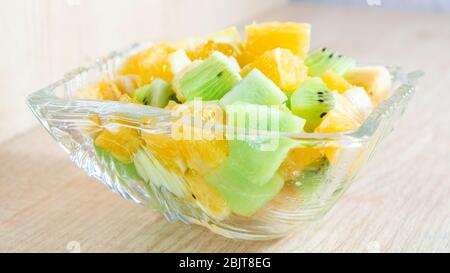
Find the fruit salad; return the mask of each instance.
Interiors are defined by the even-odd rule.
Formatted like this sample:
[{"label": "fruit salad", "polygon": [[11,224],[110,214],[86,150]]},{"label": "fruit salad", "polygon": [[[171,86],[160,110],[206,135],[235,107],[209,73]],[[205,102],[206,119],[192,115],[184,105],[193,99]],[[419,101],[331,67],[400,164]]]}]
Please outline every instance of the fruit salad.
[{"label": "fruit salad", "polygon": [[[202,37],[192,37],[174,42],[158,43],[129,57],[112,78],[103,79],[79,91],[77,96],[81,99],[119,101],[116,108],[131,103],[170,112],[169,130],[145,130],[119,116],[116,122],[104,124],[94,114],[92,118],[102,129],[90,134],[98,159],[111,168],[125,181],[142,181],[151,189],[157,189],[187,202],[193,207],[198,208],[215,221],[223,221],[232,215],[249,218],[268,206],[277,206],[282,195],[299,195],[302,203],[319,197],[322,180],[341,154],[340,146],[302,145],[295,135],[342,133],[357,130],[376,106],[391,95],[391,75],[383,66],[361,66],[351,57],[325,47],[310,51],[311,28],[309,24],[290,22],[268,22],[248,25],[245,29],[245,38],[233,27]],[[153,123],[151,118],[144,122]]]}]

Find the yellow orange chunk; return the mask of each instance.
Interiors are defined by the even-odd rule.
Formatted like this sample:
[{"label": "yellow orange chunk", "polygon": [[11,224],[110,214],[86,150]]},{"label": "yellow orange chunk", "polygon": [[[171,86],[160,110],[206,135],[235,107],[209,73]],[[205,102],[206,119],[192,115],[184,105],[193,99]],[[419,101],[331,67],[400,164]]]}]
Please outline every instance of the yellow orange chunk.
[{"label": "yellow orange chunk", "polygon": [[352,87],[352,85],[344,79],[344,78],[330,70],[327,70],[322,76],[322,81],[326,84],[329,89],[330,90],[334,91],[334,90],[339,92],[340,93],[344,93],[344,92]]},{"label": "yellow orange chunk", "polygon": [[[346,132],[350,131],[355,130],[361,125],[364,120],[364,118],[361,113],[353,104],[345,97],[339,93],[335,91],[333,94],[336,100],[335,108],[329,111],[319,126],[315,130],[316,133],[331,133]],[[336,146],[330,146],[325,148],[324,147],[325,154],[330,161],[332,163],[336,161],[340,150],[340,148]]]},{"label": "yellow orange chunk", "polygon": [[[179,119],[173,125],[172,137],[179,139],[178,143],[180,152],[186,160],[188,167],[194,170],[201,175],[218,166],[228,155],[228,144],[223,135],[223,130],[212,127],[216,125],[220,126],[224,124],[224,114],[222,109],[217,103],[206,103],[196,104],[195,102],[190,104],[180,105],[172,112],[179,112],[174,117]],[[197,124],[191,118],[199,120]],[[176,131],[177,129],[182,131]]]},{"label": "yellow orange chunk", "polygon": [[379,66],[375,66],[373,67],[358,67],[351,70],[347,72],[344,76],[348,82],[357,86],[363,87],[366,91],[370,97],[374,105],[376,105],[387,98],[388,98],[391,92],[391,76],[389,71],[385,67]]},{"label": "yellow orange chunk", "polygon": [[167,61],[168,56],[175,50],[165,43],[160,43],[162,44],[157,44],[149,48],[130,57],[120,70],[118,74],[127,75],[131,74],[133,75],[137,75],[141,78],[139,84],[143,85],[148,83],[155,78],[159,78],[163,79],[168,82],[171,82],[173,75],[171,71],[170,72],[170,67]]},{"label": "yellow orange chunk", "polygon": [[192,198],[197,201],[201,208],[211,217],[218,220],[223,220],[229,215],[231,211],[229,207],[223,197],[213,188],[199,175],[192,171],[188,171],[185,175],[188,184],[192,194]]},{"label": "yellow orange chunk", "polygon": [[180,148],[180,141],[174,139],[168,134],[161,134],[142,132],[142,138],[145,142],[145,146],[155,157],[163,166],[169,170],[176,172],[181,175],[186,171],[187,165],[181,153]]},{"label": "yellow orange chunk", "polygon": [[253,54],[255,53],[250,52],[245,48],[245,44],[241,44],[239,47],[239,53],[236,57],[236,59],[241,67],[243,67],[252,62],[256,59],[257,55]]},{"label": "yellow orange chunk", "polygon": [[289,153],[287,157],[281,165],[279,169],[279,172],[283,177],[285,181],[292,181],[296,179],[304,168],[320,158],[324,155],[323,150],[316,148],[310,148],[298,147],[300,148],[295,148],[289,151]]},{"label": "yellow orange chunk", "polygon": [[302,59],[295,55],[288,49],[278,48],[271,50],[258,57],[251,63],[244,67],[241,72],[243,77],[256,67],[259,70],[274,82],[281,89],[289,93],[293,92],[298,86],[302,82],[307,78],[307,68],[304,64]]},{"label": "yellow orange chunk", "polygon": [[[188,168],[201,175],[218,166],[226,157],[228,153],[228,142],[223,138],[218,138],[213,128],[207,127],[203,127],[203,122],[209,122],[212,124],[223,124],[223,111],[220,106],[214,103],[204,103],[200,105],[190,104],[177,104],[173,102],[169,104],[166,108],[171,110],[173,114],[173,130],[171,134],[167,134],[141,133],[143,138],[149,151],[153,153],[166,167],[183,172]],[[192,118],[198,119],[200,127],[194,127],[197,125],[192,122]]]},{"label": "yellow orange chunk", "polygon": [[332,92],[336,100],[335,108],[329,111],[319,126],[315,130],[316,133],[330,133],[345,132],[354,130],[358,128],[363,122],[364,118],[354,105],[352,105],[350,101],[338,92]]},{"label": "yellow orange chunk", "polygon": [[138,104],[143,104],[134,97],[131,97],[127,94],[122,94],[119,99],[119,101],[124,102]]},{"label": "yellow orange chunk", "polygon": [[214,51],[218,51],[222,53],[227,56],[232,56],[236,58],[240,54],[238,49],[232,45],[231,44],[225,43],[216,42],[212,40],[208,40],[205,42],[201,43],[193,49],[191,50],[187,50],[186,52],[188,56],[191,60],[203,60],[209,57]]},{"label": "yellow orange chunk", "polygon": [[81,99],[104,100],[111,100],[115,101],[120,99],[122,93],[114,81],[110,80],[104,79],[79,91],[76,97]]},{"label": "yellow orange chunk", "polygon": [[103,149],[112,153],[112,155],[122,162],[125,163],[130,163],[133,161],[133,157],[138,148],[142,145],[142,142],[137,131],[137,130],[130,128],[118,125],[120,127],[112,129],[106,129],[97,137],[95,141],[95,145]]},{"label": "yellow orange chunk", "polygon": [[304,58],[309,50],[310,42],[310,24],[288,22],[284,23],[278,22],[267,22],[269,23],[254,24],[246,26],[246,32],[247,38],[246,45],[246,49],[256,55],[260,55],[269,50],[277,48],[285,48],[290,50],[294,54]]}]

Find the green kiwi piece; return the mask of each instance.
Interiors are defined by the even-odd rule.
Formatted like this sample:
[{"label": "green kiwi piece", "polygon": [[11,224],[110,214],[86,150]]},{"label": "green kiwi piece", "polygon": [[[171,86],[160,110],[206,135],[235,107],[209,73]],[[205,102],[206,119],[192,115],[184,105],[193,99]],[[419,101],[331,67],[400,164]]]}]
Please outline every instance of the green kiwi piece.
[{"label": "green kiwi piece", "polygon": [[334,108],[335,102],[333,95],[322,81],[320,78],[309,78],[303,82],[291,96],[290,99],[290,106],[293,113],[306,120],[305,131],[308,132],[312,132],[318,126],[329,111]]},{"label": "green kiwi piece", "polygon": [[172,89],[170,85],[165,81],[161,79],[156,78],[149,84],[143,86],[139,88],[135,91],[135,96],[137,100],[145,104],[150,106],[163,108],[168,104],[169,100],[173,98],[175,94]]},{"label": "green kiwi piece", "polygon": [[150,84],[146,84],[146,85],[139,87],[141,88],[136,89],[134,95],[136,99],[140,102],[145,103],[143,104],[148,105],[151,101],[151,95],[152,91],[150,86],[152,85]]},{"label": "green kiwi piece", "polygon": [[205,100],[219,100],[237,84],[241,79],[240,75],[235,66],[228,57],[219,52],[215,51],[205,60],[184,73],[175,85],[177,89],[177,93],[179,93],[188,101],[198,98]]},{"label": "green kiwi piece", "polygon": [[249,183],[237,172],[234,171],[229,173],[226,177],[222,177],[218,171],[208,176],[208,181],[222,196],[226,201],[233,213],[243,216],[250,216],[256,212],[260,208],[277,195],[283,187],[284,183],[283,179],[276,173],[265,185],[257,185]]},{"label": "green kiwi piece", "polygon": [[[250,137],[251,130],[256,130],[264,132],[284,132],[297,133],[301,132],[305,124],[305,120],[302,118],[292,114],[289,110],[282,110],[283,106],[272,106],[260,105],[240,102],[236,102],[231,105],[227,105],[225,108],[227,120],[227,126],[231,126],[232,128],[237,127],[233,133],[242,133],[239,129],[244,129]],[[240,134],[238,137],[242,137]]]},{"label": "green kiwi piece", "polygon": [[255,68],[241,81],[229,92],[219,101],[223,105],[229,105],[235,102],[243,102],[255,104],[266,105],[279,105],[287,100],[287,96],[269,79],[261,72]]},{"label": "green kiwi piece", "polygon": [[315,161],[309,165],[304,168],[301,172],[299,176],[294,183],[294,185],[300,192],[304,200],[308,200],[312,198],[317,194],[320,189],[320,187],[324,185],[324,181],[326,181],[327,173],[329,169],[330,164],[327,158],[323,157]]},{"label": "green kiwi piece", "polygon": [[277,170],[286,157],[289,150],[298,143],[294,140],[287,137],[276,135],[252,135],[251,129],[265,131],[274,133],[279,132],[301,132],[305,123],[304,120],[288,112],[281,111],[274,107],[242,103],[236,103],[226,107],[227,119],[227,125],[244,129],[243,135],[238,131],[235,135],[228,134],[229,155],[217,168],[205,176],[206,181],[222,195],[234,213],[245,216],[251,215],[276,195],[280,190],[285,182],[275,174]]},{"label": "green kiwi piece", "polygon": [[142,178],[138,173],[133,163],[126,164],[122,162],[117,159],[109,152],[97,146],[95,146],[95,150],[98,158],[105,164],[110,168],[115,170],[119,176],[123,179],[142,180]]},{"label": "green kiwi piece", "polygon": [[305,60],[305,64],[308,68],[308,75],[312,77],[319,77],[328,70],[331,70],[337,74],[342,75],[346,72],[354,67],[356,63],[354,59],[333,52],[325,48],[320,49],[315,51],[308,56]]}]

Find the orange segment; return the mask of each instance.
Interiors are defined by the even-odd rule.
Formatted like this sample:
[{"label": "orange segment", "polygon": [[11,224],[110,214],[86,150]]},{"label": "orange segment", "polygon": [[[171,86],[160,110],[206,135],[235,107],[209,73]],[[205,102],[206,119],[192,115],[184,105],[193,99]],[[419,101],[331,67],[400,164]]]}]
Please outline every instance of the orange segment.
[{"label": "orange segment", "polygon": [[289,151],[289,153],[287,157],[280,167],[279,172],[283,177],[285,181],[292,181],[296,179],[300,174],[303,169],[304,168],[323,156],[324,152],[320,149],[316,148],[306,148],[302,147],[300,148],[295,148]]},{"label": "orange segment", "polygon": [[201,175],[218,166],[226,157],[228,153],[228,143],[224,140],[177,140],[166,134],[157,134],[143,133],[142,137],[145,142],[147,148],[164,166],[173,171],[177,171],[179,173],[184,173],[188,168],[194,170]]},{"label": "orange segment", "polygon": [[215,33],[208,36],[206,40],[202,41],[198,39],[192,38],[183,40],[176,43],[176,45],[186,50],[188,57],[192,60],[202,60],[208,58],[212,52],[217,51],[222,53],[227,56],[232,56],[236,58],[241,55],[242,44],[242,40],[238,31],[235,27],[231,27]]},{"label": "orange segment", "polygon": [[127,94],[122,94],[119,99],[119,101],[124,102],[137,104],[141,104],[141,102],[139,102],[136,98],[132,97],[131,97]]},{"label": "orange segment", "polygon": [[301,82],[303,82],[307,77],[307,68],[304,64],[302,59],[292,54],[291,50],[278,48],[269,51],[258,57],[251,63],[244,67],[241,73],[243,77],[256,67],[258,69],[269,78],[279,87],[283,90],[289,93],[293,92]]},{"label": "orange segment", "polygon": [[[346,132],[350,131],[355,130],[361,125],[364,120],[364,118],[358,110],[352,105],[350,101],[338,92],[332,92],[336,100],[336,104],[333,110],[329,111],[321,123],[315,130],[316,133],[329,133]],[[324,149],[327,157],[331,163],[335,162],[339,154],[340,148],[336,146],[331,146]]]},{"label": "orange segment", "polygon": [[171,105],[172,109],[172,130],[171,134],[174,139],[187,140],[211,140],[224,139],[223,135],[224,131],[219,128],[215,131],[214,128],[224,124],[225,120],[225,115],[222,108],[215,102],[210,102],[194,101],[190,103]]},{"label": "orange segment", "polygon": [[[194,103],[179,105],[173,110],[176,118],[184,119],[182,123],[174,122],[174,126],[176,131],[177,124],[182,126],[178,127],[182,132],[171,131],[173,137],[179,139],[179,148],[180,152],[186,160],[188,167],[194,170],[201,175],[218,166],[228,155],[228,143],[223,136],[221,130],[214,130],[213,125],[224,125],[224,114],[222,109],[217,103]],[[201,121],[197,124],[191,123],[192,118]],[[210,126],[201,126],[202,122],[207,122]],[[188,130],[190,134],[183,134]]]},{"label": "orange segment", "polygon": [[340,149],[338,146],[331,146],[323,148],[325,155],[331,164],[336,162],[339,155]]},{"label": "orange segment", "polygon": [[231,44],[225,43],[216,42],[212,40],[208,40],[205,42],[201,43],[193,49],[191,50],[187,50],[186,52],[188,56],[191,60],[203,60],[209,57],[214,51],[218,51],[222,53],[227,56],[232,56],[236,58],[240,53],[238,49],[232,45]]},{"label": "orange segment", "polygon": [[221,220],[225,219],[229,215],[231,211],[226,202],[220,194],[214,189],[200,176],[194,172],[188,171],[185,175],[188,184],[192,194],[192,198],[197,201],[200,206],[208,215],[216,219]]},{"label": "orange segment", "polygon": [[142,139],[144,140],[146,148],[151,152],[164,167],[172,171],[182,174],[186,171],[187,165],[181,153],[180,148],[180,141],[173,139],[170,135],[166,134],[158,134],[142,132]]},{"label": "orange segment", "polygon": [[98,87],[99,93],[100,93],[103,100],[117,100],[121,97],[121,92],[117,86],[113,81],[105,80],[99,82]]},{"label": "orange segment", "polygon": [[321,76],[322,80],[327,86],[331,91],[335,90],[341,93],[345,93],[344,92],[352,87],[353,86],[342,77],[330,70],[328,70]]},{"label": "orange segment", "polygon": [[95,140],[95,145],[101,148],[112,153],[117,159],[124,163],[131,163],[133,160],[133,156],[142,143],[137,130],[130,128],[122,126],[114,130],[105,129]]},{"label": "orange segment", "polygon": [[376,105],[390,96],[391,82],[391,76],[389,71],[385,67],[379,66],[374,66],[372,67],[361,67],[355,68],[349,71],[344,75],[347,81],[357,86],[363,87],[366,91],[370,97],[374,105]]},{"label": "orange segment", "polygon": [[126,75],[132,74],[137,75],[141,78],[140,84],[143,85],[148,83],[155,78],[160,78],[165,80],[168,82],[172,81],[173,76],[170,70],[170,68],[167,62],[168,55],[175,50],[165,43],[161,43],[153,46],[148,49],[131,56],[128,60],[123,66],[119,72],[119,74]]},{"label": "orange segment", "polygon": [[239,47],[239,53],[236,57],[236,59],[241,67],[243,67],[248,64],[252,62],[256,59],[257,55],[253,54],[255,53],[250,52],[245,48],[245,44],[241,44]]},{"label": "orange segment", "polygon": [[330,133],[345,132],[354,130],[358,128],[363,122],[364,118],[358,110],[352,105],[350,101],[338,92],[333,92],[336,102],[335,106],[325,117],[321,123],[315,130],[316,133]]},{"label": "orange segment", "polygon": [[114,81],[105,79],[91,85],[84,89],[80,90],[76,97],[83,99],[106,100],[112,100],[116,101],[121,97],[122,93]]},{"label": "orange segment", "polygon": [[254,24],[246,26],[246,32],[247,38],[246,45],[246,49],[256,55],[260,55],[269,50],[277,48],[285,48],[290,50],[294,54],[304,58],[309,49],[310,41],[310,24],[305,24],[289,22],[285,23],[277,22],[267,22],[269,23]]},{"label": "orange segment", "polygon": [[[146,147],[166,166],[172,170],[177,169],[182,172],[185,172],[187,168],[194,170],[199,174],[203,174],[219,165],[226,157],[228,153],[228,143],[224,138],[220,139],[215,139],[215,132],[207,127],[203,127],[193,128],[196,124],[191,123],[191,118],[198,119],[200,127],[205,122],[210,122],[216,124],[223,124],[223,110],[215,103],[204,103],[200,105],[195,105],[194,103],[181,105],[176,103],[172,103],[167,106],[173,112],[173,123],[172,134],[158,134],[142,133],[142,137],[146,143]],[[190,134],[183,134],[188,130]]]},{"label": "orange segment", "polygon": [[215,168],[227,157],[228,153],[228,144],[226,140],[183,140],[179,142],[181,152],[183,156],[187,161],[188,167],[196,171],[201,175],[205,174],[209,171]]},{"label": "orange segment", "polygon": [[[188,139],[176,139],[169,134],[157,134],[141,133],[147,148],[168,170],[176,171],[184,176],[190,190],[192,198],[188,197],[191,202],[198,204],[210,217],[221,220],[227,217],[230,213],[230,209],[221,195],[215,190],[202,178],[207,172],[216,167],[227,157],[228,151],[228,145],[226,140],[210,140],[202,139],[198,140]],[[199,106],[194,103],[181,105],[172,101],[166,108],[178,113],[174,115],[174,119],[187,118],[192,117],[204,121],[223,123],[223,119],[218,115],[214,105],[222,111],[219,105],[206,103]]]}]

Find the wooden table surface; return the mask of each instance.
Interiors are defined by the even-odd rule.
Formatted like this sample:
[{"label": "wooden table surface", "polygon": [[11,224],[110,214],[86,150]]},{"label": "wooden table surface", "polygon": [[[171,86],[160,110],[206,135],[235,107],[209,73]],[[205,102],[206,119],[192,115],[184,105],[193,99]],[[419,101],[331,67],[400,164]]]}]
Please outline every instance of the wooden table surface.
[{"label": "wooden table surface", "polygon": [[73,164],[42,128],[37,128],[0,145],[0,251],[32,251],[67,252],[71,242],[79,242],[82,251],[123,252],[302,252],[306,251],[407,252],[423,251],[450,252],[450,121],[450,16],[396,11],[385,11],[375,8],[355,9],[292,4],[260,17],[258,21],[277,19],[311,22],[313,26],[313,47],[328,46],[357,59],[394,65],[399,64],[411,69],[420,68],[427,74],[421,81],[416,94],[398,127],[386,140],[373,159],[338,203],[322,220],[283,239],[263,242],[237,241],[218,236],[201,227],[179,223],[171,224],[156,212],[121,198],[93,179],[88,177]]}]

